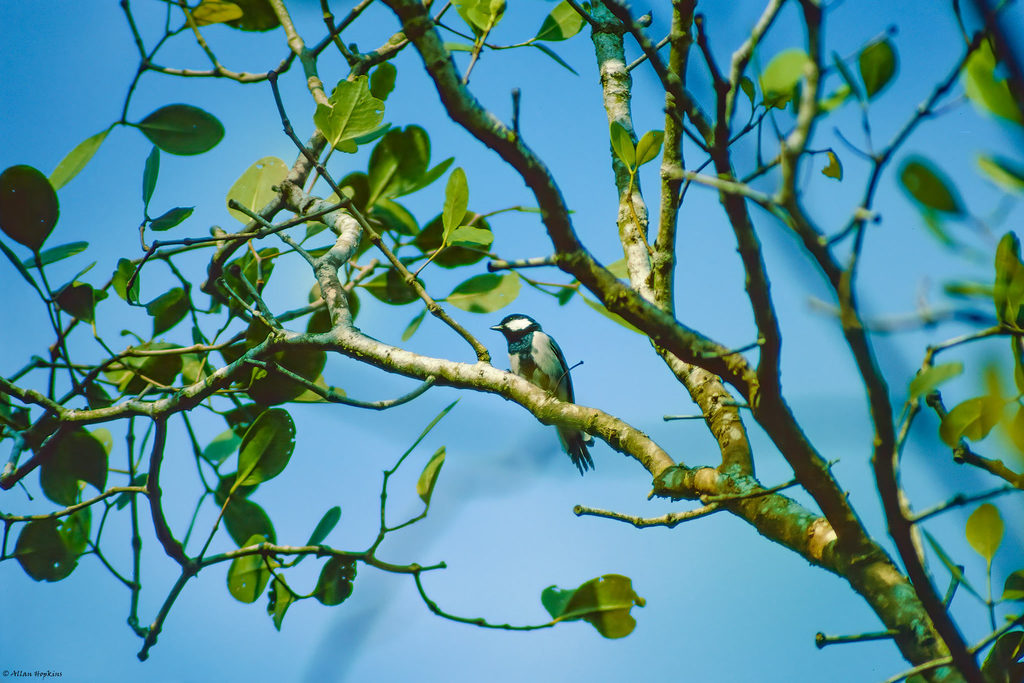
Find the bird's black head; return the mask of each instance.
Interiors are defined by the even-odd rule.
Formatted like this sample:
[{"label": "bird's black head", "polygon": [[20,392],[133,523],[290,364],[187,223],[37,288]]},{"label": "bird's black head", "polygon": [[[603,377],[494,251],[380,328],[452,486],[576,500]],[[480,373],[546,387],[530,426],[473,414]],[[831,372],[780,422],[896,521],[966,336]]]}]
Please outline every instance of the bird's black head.
[{"label": "bird's black head", "polygon": [[501,332],[509,342],[519,339],[532,332],[541,330],[540,324],[528,316],[521,314],[513,314],[506,316],[498,325],[490,327],[490,329]]}]

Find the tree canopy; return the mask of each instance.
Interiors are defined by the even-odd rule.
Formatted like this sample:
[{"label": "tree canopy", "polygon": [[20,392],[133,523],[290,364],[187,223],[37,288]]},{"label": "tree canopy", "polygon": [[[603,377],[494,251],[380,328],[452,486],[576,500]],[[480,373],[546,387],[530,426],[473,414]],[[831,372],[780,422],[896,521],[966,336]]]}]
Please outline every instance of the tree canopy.
[{"label": "tree canopy", "polygon": [[[31,7],[0,8],[5,25],[56,26],[54,36],[25,30],[7,56],[13,114],[0,164],[0,270],[10,295],[0,371],[0,441],[10,453],[0,474],[0,571],[17,593],[3,629],[32,660],[10,662],[14,672],[80,666],[80,656],[53,643],[128,623],[103,645],[105,659],[141,659],[111,678],[180,672],[193,655],[206,676],[360,677],[360,671],[450,679],[515,659],[497,678],[544,670],[557,679],[617,677],[647,665],[660,676],[809,681],[824,667],[885,681],[1020,681],[1024,675],[1024,563],[1019,506],[1024,485],[1024,269],[1016,230],[1024,184],[1024,82],[1013,3],[871,5],[800,0],[701,6],[694,0],[657,3],[364,0],[355,4],[290,0],[123,1],[58,18]],[[508,370],[504,340],[489,328],[510,311],[534,316],[564,350],[579,403],[566,402]],[[578,480],[552,426],[592,435],[595,471]],[[209,626],[230,661],[259,644],[259,665],[212,661]],[[283,644],[299,642],[303,658],[264,664]],[[75,627],[34,625],[33,604]],[[73,60],[54,47],[70,35],[86,48]]]}]

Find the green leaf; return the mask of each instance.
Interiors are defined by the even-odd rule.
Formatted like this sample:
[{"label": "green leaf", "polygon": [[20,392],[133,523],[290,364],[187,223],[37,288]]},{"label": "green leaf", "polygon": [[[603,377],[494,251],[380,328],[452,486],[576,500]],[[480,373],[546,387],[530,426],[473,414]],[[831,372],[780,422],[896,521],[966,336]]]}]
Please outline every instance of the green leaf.
[{"label": "green leaf", "polygon": [[149,226],[151,230],[158,231],[165,231],[175,227],[188,218],[193,213],[194,207],[176,207],[169,210],[160,216],[152,220]]},{"label": "green leaf", "polygon": [[294,449],[295,441],[295,425],[289,413],[282,409],[274,408],[265,411],[255,420],[245,433],[240,446],[238,475],[234,486],[258,484],[274,478],[284,470]]},{"label": "green leaf", "polygon": [[630,134],[622,124],[616,120],[610,123],[610,133],[611,143],[614,153],[625,166],[632,171],[637,165],[637,160],[636,149],[633,144]]},{"label": "green leaf", "polygon": [[[284,180],[288,172],[288,168],[285,162],[275,157],[264,157],[252,164],[235,182],[227,193],[226,202],[233,199],[252,211],[257,212],[273,199],[277,195],[272,186],[279,185]],[[243,212],[228,208],[229,213],[243,224],[248,224],[251,219]]]},{"label": "green leaf", "polygon": [[85,552],[89,545],[91,521],[91,508],[84,508],[64,518],[58,527],[58,531],[65,545],[73,555],[78,556]]},{"label": "green leaf", "polygon": [[1000,599],[1005,600],[1019,601],[1024,600],[1024,569],[1013,572],[1005,580],[1003,593]]},{"label": "green leaf", "polygon": [[383,101],[373,96],[369,89],[369,79],[364,75],[353,81],[342,80],[336,86],[329,99],[329,105],[318,104],[314,116],[314,121],[332,146],[341,151],[352,153],[357,152],[357,144],[353,139],[374,130],[381,123],[385,106]]},{"label": "green leaf", "polygon": [[851,89],[845,84],[839,85],[839,87],[823,100],[820,101],[818,105],[820,112],[827,113],[833,111],[843,104],[849,97],[851,93]]},{"label": "green leaf", "polygon": [[[368,195],[367,204],[373,204],[380,198],[392,198],[411,193],[435,180],[440,174],[424,182],[430,160],[431,149],[429,136],[423,128],[414,125],[401,129],[390,129],[374,147],[369,158],[367,180]],[[428,172],[434,173],[436,168]]]},{"label": "green leaf", "polygon": [[1024,679],[1024,631],[1015,630],[1003,634],[996,641],[986,658],[981,668],[984,679],[988,683],[1018,683]]},{"label": "green leaf", "polygon": [[1004,533],[1004,524],[998,509],[990,503],[983,503],[970,516],[967,521],[965,530],[966,538],[973,549],[991,564],[993,556],[1001,544]]},{"label": "green leaf", "polygon": [[501,19],[506,7],[506,0],[453,0],[459,14],[476,34],[480,35],[492,29]]},{"label": "green leaf", "polygon": [[503,308],[515,300],[519,293],[521,284],[518,274],[513,271],[502,275],[491,273],[474,276],[456,286],[446,299],[448,303],[468,312],[481,313],[490,313]]},{"label": "green leaf", "polygon": [[[124,492],[118,495],[115,501],[115,507],[120,510],[129,505],[132,497],[137,494]],[[146,486],[148,479],[148,473],[137,474],[130,482],[130,486],[136,487],[141,486]]]},{"label": "green leaf", "polygon": [[[239,269],[241,275],[260,293],[265,286],[273,272],[279,251],[273,247],[267,247],[260,250],[255,256],[251,250],[246,250],[244,255],[228,263],[223,272],[222,276],[229,287],[244,301],[249,304],[253,303],[253,298],[248,289],[243,284],[239,275],[234,274],[235,266]],[[234,297],[225,297],[224,299],[231,310],[237,314],[242,313],[242,307]]]},{"label": "green leaf", "polygon": [[951,447],[956,447],[962,437],[975,441],[983,439],[999,421],[1005,404],[1001,398],[990,396],[981,396],[964,401],[948,412],[941,422],[939,433],[943,441]]},{"label": "green leaf", "polygon": [[385,101],[390,93],[394,90],[397,74],[397,70],[395,66],[389,62],[381,62],[373,71],[370,76],[369,90],[372,95],[381,101]]},{"label": "green leaf", "polygon": [[232,0],[237,5],[243,10],[243,15],[240,19],[228,22],[227,25],[245,31],[267,31],[280,25],[276,13],[268,0]]},{"label": "green leaf", "polygon": [[218,119],[204,110],[190,105],[174,104],[159,108],[136,125],[151,142],[165,152],[178,155],[196,155],[208,151],[218,144],[224,135],[224,128]]},{"label": "green leaf", "polygon": [[444,174],[454,161],[454,157],[449,157],[428,170],[410,187],[403,192],[403,194],[410,194],[418,191],[426,187],[434,182]]},{"label": "green leaf", "polygon": [[327,561],[322,569],[313,595],[318,601],[327,606],[334,606],[342,603],[350,596],[353,590],[353,582],[356,576],[356,564],[354,560],[334,556]]},{"label": "green leaf", "polygon": [[408,449],[401,456],[400,461],[409,455],[430,432],[455,406],[458,402],[458,398],[442,410],[427,426]]},{"label": "green leaf", "polygon": [[276,534],[269,516],[260,505],[236,494],[227,502],[223,517],[226,529],[231,537],[240,548],[249,544],[248,539],[255,535],[265,538],[272,543],[276,543]]},{"label": "green leaf", "polygon": [[448,241],[452,246],[466,246],[486,249],[493,243],[494,237],[493,233],[488,229],[477,228],[470,226],[463,226],[455,229],[451,234]]},{"label": "green leaf", "polygon": [[191,10],[191,15],[198,26],[235,21],[243,18],[243,11],[241,7],[233,2],[229,2],[225,0],[203,0],[198,6]]},{"label": "green leaf", "polygon": [[77,241],[44,250],[37,255],[23,261],[22,265],[26,268],[45,266],[73,256],[86,250],[89,246],[89,242]]},{"label": "green leaf", "polygon": [[[472,264],[478,262],[487,256],[487,250],[458,246],[449,246],[433,257],[432,263],[445,268],[454,268]],[[441,247],[443,236],[442,216],[438,215],[424,226],[418,235],[413,239],[413,244],[424,253],[430,253]],[[462,224],[490,231],[490,227],[487,221],[474,212],[467,212]]]},{"label": "green leaf", "polygon": [[929,209],[958,216],[965,215],[965,210],[959,196],[950,180],[937,168],[926,159],[919,156],[912,156],[905,160],[901,166],[899,173],[901,185],[911,198],[920,205]]},{"label": "green leaf", "polygon": [[95,304],[97,299],[95,291],[91,285],[78,282],[71,282],[58,292],[55,299],[59,307],[76,318],[88,323],[93,322]]},{"label": "green leaf", "polygon": [[[276,562],[269,558],[265,559],[261,554],[238,556],[230,564],[227,575],[227,584],[230,594],[236,599],[244,603],[251,603],[257,600],[265,588],[271,576],[269,566],[276,566]],[[265,538],[261,536],[253,536],[246,541],[242,547],[247,547],[266,542]]]},{"label": "green leaf", "polygon": [[543,589],[541,596],[541,602],[552,618],[554,620],[564,613],[565,609],[575,592],[575,589],[560,589],[553,585]]},{"label": "green leaf", "polygon": [[415,301],[419,298],[415,291],[393,267],[375,277],[363,286],[372,295],[379,300],[390,305],[404,305]]},{"label": "green leaf", "polygon": [[944,550],[927,530],[922,530],[926,539],[942,563],[950,572],[953,579],[980,600],[984,601],[966,579],[964,575],[961,567],[954,563]]},{"label": "green leaf", "polygon": [[[562,621],[582,619],[592,624],[603,637],[610,638],[619,638],[627,636],[635,629],[636,621],[629,612],[634,605],[643,607],[646,601],[636,594],[628,577],[614,574],[609,574],[583,583],[565,600],[564,592],[554,587],[547,588],[542,596],[542,602],[555,619]],[[561,607],[560,611],[556,614],[551,610]],[[548,599],[544,600],[545,592]]]},{"label": "green leaf", "polygon": [[562,0],[547,16],[533,40],[558,41],[563,41],[579,33],[585,25],[585,21],[568,2]]},{"label": "green leaf", "polygon": [[228,429],[223,432],[213,439],[202,451],[202,457],[213,465],[217,465],[233,454],[237,450],[241,443],[241,437],[232,429]]},{"label": "green leaf", "polygon": [[843,176],[843,171],[842,166],[837,156],[832,151],[828,151],[827,154],[829,161],[828,165],[822,170],[822,174],[828,177],[841,181]]},{"label": "green leaf", "polygon": [[629,279],[628,266],[625,257],[605,267],[609,272],[619,279]]},{"label": "green leaf", "polygon": [[600,302],[594,301],[581,294],[581,299],[591,308],[607,318],[633,332],[643,335],[644,333],[627,321],[618,315],[610,311]]},{"label": "green leaf", "polygon": [[531,46],[539,50],[556,62],[558,64],[572,73],[578,76],[578,72],[574,69],[566,62],[553,50],[547,46],[539,43],[530,43]]},{"label": "green leaf", "polygon": [[427,312],[426,307],[412,319],[403,332],[401,338],[403,342],[408,341],[416,332],[423,321]]},{"label": "green leaf", "polygon": [[383,231],[392,231],[400,235],[413,236],[419,234],[419,227],[414,216],[406,209],[398,203],[388,199],[378,199],[370,211],[370,217],[378,223]]},{"label": "green leaf", "polygon": [[660,151],[664,136],[664,132],[659,130],[652,130],[644,134],[639,141],[636,148],[636,164],[638,167],[647,163],[655,159]]},{"label": "green leaf", "polygon": [[66,506],[78,503],[79,491],[79,481],[89,483],[99,491],[103,491],[106,483],[108,463],[108,455],[102,444],[89,432],[81,428],[76,428],[59,437],[49,458],[45,459],[40,466],[40,484],[44,494],[52,501]]},{"label": "green leaf", "polygon": [[145,163],[142,184],[142,197],[144,204],[145,210],[148,211],[148,207],[155,189],[159,173],[159,168],[160,156],[158,147],[154,146],[147,158]]},{"label": "green leaf", "polygon": [[108,128],[82,141],[70,152],[65,156],[50,175],[49,181],[55,190],[59,190],[78,174],[87,164],[94,155],[112,128]]},{"label": "green leaf", "polygon": [[47,178],[35,168],[25,165],[18,165],[7,168],[0,176],[0,229],[12,239],[37,253],[56,225],[59,215],[59,206],[56,193]]},{"label": "green leaf", "polygon": [[121,257],[118,262],[117,268],[112,277],[112,284],[115,291],[122,299],[130,303],[138,302],[140,277],[136,277],[132,285],[130,296],[127,290],[128,283],[135,269],[130,260]]},{"label": "green leaf", "polygon": [[448,244],[450,235],[455,228],[460,226],[467,210],[469,191],[465,173],[461,167],[457,167],[452,171],[447,184],[445,195],[445,201],[442,214],[442,221],[444,228],[443,243]]},{"label": "green leaf", "polygon": [[298,598],[279,577],[275,577],[272,582],[270,590],[268,594],[269,598],[267,610],[273,621],[275,628],[280,632],[284,617],[288,607]]},{"label": "green leaf", "polygon": [[915,376],[909,385],[908,400],[912,401],[928,394],[943,383],[963,373],[963,363],[957,361],[929,367]]},{"label": "green leaf", "polygon": [[431,457],[421,473],[416,486],[417,494],[426,505],[429,506],[433,491],[437,481],[438,476],[445,460],[446,448],[442,445]]},{"label": "green leaf", "polygon": [[877,94],[892,80],[897,68],[897,62],[896,53],[891,42],[887,37],[883,39],[872,43],[861,50],[858,56],[858,65],[868,99],[872,98]]},{"label": "green leaf", "polygon": [[1008,192],[1024,192],[1024,166],[1018,162],[1001,156],[978,154],[977,159],[978,168],[992,180],[995,184]]},{"label": "green leaf", "polygon": [[325,513],[316,526],[305,545],[309,546],[320,545],[326,538],[339,522],[341,517],[341,508],[338,506],[334,506]]},{"label": "green leaf", "polygon": [[747,97],[752,107],[755,105],[755,86],[752,80],[746,76],[742,76],[740,83],[740,88]]},{"label": "green leaf", "polygon": [[1015,233],[1008,232],[1000,239],[995,256],[995,281],[992,292],[997,318],[1005,324],[1016,326],[1021,307],[1024,302],[1024,265],[1020,258],[1020,243]]},{"label": "green leaf", "polygon": [[156,336],[171,329],[186,317],[191,307],[191,302],[189,296],[183,288],[177,287],[166,292],[150,302],[146,306],[147,313],[153,317],[153,328],[152,337]]},{"label": "green leaf", "polygon": [[19,535],[14,551],[14,555],[24,571],[35,581],[44,581],[55,582],[68,577],[77,565],[77,559],[68,547],[58,530],[58,520],[54,519],[28,521]]},{"label": "green leaf", "polygon": [[1019,125],[1024,124],[1024,116],[1013,97],[1007,79],[997,76],[997,59],[989,40],[984,40],[976,51],[968,59],[962,74],[966,95],[979,110],[990,113]]},{"label": "green leaf", "polygon": [[803,77],[805,65],[809,63],[809,57],[802,49],[793,48],[782,51],[773,57],[765,68],[760,77],[760,84],[766,106],[780,109],[784,108],[793,97],[796,89]]}]

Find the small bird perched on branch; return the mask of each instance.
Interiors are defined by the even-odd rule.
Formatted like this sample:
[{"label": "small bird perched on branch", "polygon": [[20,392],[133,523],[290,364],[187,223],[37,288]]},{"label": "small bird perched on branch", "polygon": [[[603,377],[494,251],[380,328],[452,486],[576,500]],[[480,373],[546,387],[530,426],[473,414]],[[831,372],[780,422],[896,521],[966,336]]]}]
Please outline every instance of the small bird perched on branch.
[{"label": "small bird perched on branch", "polygon": [[[552,394],[562,401],[574,403],[574,394],[568,365],[560,348],[553,338],[543,332],[540,325],[530,317],[520,314],[507,315],[498,325],[489,328],[502,333],[507,341],[511,371]],[[594,463],[586,447],[593,442],[592,437],[576,429],[559,426],[557,430],[562,447],[568,454],[582,475],[586,470],[594,468]]]}]

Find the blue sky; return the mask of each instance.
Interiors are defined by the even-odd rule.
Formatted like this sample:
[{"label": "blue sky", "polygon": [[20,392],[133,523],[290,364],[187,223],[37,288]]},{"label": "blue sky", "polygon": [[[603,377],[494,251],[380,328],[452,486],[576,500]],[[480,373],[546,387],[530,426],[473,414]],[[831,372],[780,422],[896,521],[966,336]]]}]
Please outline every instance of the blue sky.
[{"label": "blue sky", "polygon": [[[308,600],[291,608],[278,634],[259,602],[239,604],[225,591],[225,565],[208,569],[186,587],[147,663],[134,659],[140,643],[125,625],[129,595],[91,558],[58,584],[34,584],[13,561],[0,564],[6,599],[0,618],[0,668],[61,671],[69,681],[328,680],[623,680],[636,677],[720,681],[881,680],[904,668],[895,648],[883,642],[814,649],[814,632],[841,634],[876,630],[879,622],[847,585],[761,537],[736,519],[721,514],[675,528],[646,530],[571,514],[574,503],[649,516],[685,507],[645,499],[651,483],[645,470],[601,444],[593,450],[598,469],[581,479],[559,448],[553,431],[498,397],[467,393],[392,481],[390,520],[419,512],[414,480],[431,453],[444,444],[448,454],[427,520],[387,540],[380,556],[397,563],[447,561],[449,569],[424,577],[429,595],[449,612],[519,625],[547,620],[538,596],[548,584],[570,587],[607,572],[629,575],[647,607],[633,610],[638,628],[625,640],[604,640],[583,622],[532,633],[487,631],[438,619],[419,601],[411,580],[361,567],[352,598],[333,609]],[[7,3],[0,4],[0,88],[6,94],[0,169],[25,162],[48,174],[73,146],[117,118],[138,58],[117,3]],[[487,54],[474,70],[472,84],[483,103],[507,120],[512,87],[523,89],[522,134],[558,177],[579,234],[603,263],[619,259],[606,127],[590,40],[584,34],[554,48],[581,74],[576,77],[533,49]],[[289,469],[253,496],[271,514],[281,542],[301,543],[328,507],[341,505],[342,521],[327,542],[350,550],[365,547],[375,534],[380,475],[458,392],[435,388],[411,404],[380,414],[327,405],[295,409],[299,444]],[[822,281],[778,223],[757,214],[784,335],[783,380],[794,410],[843,483],[873,532],[885,533],[868,465],[872,437],[856,375],[834,319],[808,306],[809,297],[828,298]],[[513,307],[490,316],[451,312],[490,347],[498,367],[504,367],[504,341],[486,328],[512,310],[528,312],[559,340],[570,362],[585,360],[573,377],[579,403],[600,407],[641,428],[686,464],[713,463],[718,447],[698,422],[662,422],[663,414],[693,412],[693,405],[644,340],[574,302],[564,307],[525,288]],[[136,121],[164,104],[187,102],[213,112],[226,125],[225,139],[200,158],[163,155],[153,207],[197,206],[176,234],[202,235],[211,224],[234,226],[223,204],[227,189],[252,162],[267,155],[294,161],[294,146],[281,132],[269,87],[145,76],[128,116]],[[840,2],[828,16],[827,50],[849,55],[894,23],[901,64],[897,82],[871,106],[876,141],[886,141],[957,58],[959,33],[946,6],[925,0],[901,3]],[[48,245],[87,239],[91,249],[56,268],[54,281],[98,260],[86,280],[101,285],[121,255],[138,253],[139,187],[149,143],[133,129],[114,130],[84,172],[60,191],[61,220]],[[869,229],[861,276],[862,296],[871,317],[908,313],[924,291],[934,303],[946,278],[991,279],[991,262],[958,256],[929,237],[915,209],[897,187],[893,166],[883,180],[878,199],[883,221]],[[730,346],[743,346],[755,337],[734,242],[712,192],[693,187],[682,212],[678,318]],[[395,126],[419,123],[430,131],[435,161],[453,155],[469,176],[471,210],[486,211],[532,202],[522,183],[490,153],[448,121],[411,50],[398,58],[399,78],[385,115]],[[972,170],[979,148],[1012,155],[1022,139],[963,104],[915,133],[899,157],[922,152],[955,178],[972,214],[988,216],[1001,196]],[[848,176],[838,184],[807,169],[806,206],[830,231],[842,226],[860,194],[866,166],[835,139],[833,124],[859,142],[859,113],[850,104],[821,125],[814,147],[835,146]],[[906,455],[904,475],[916,507],[925,508],[957,489],[976,490],[997,484],[951,464],[927,416]],[[0,264],[10,324],[0,335],[0,371],[7,377],[50,340],[44,311],[8,263]],[[226,67],[256,72],[272,68],[287,53],[281,31],[251,35],[213,26],[205,31]],[[172,528],[184,528],[199,490],[182,430],[172,430],[163,480]],[[896,402],[929,343],[964,331],[951,326],[876,340]],[[368,401],[400,395],[413,383],[334,357],[325,371],[328,382]],[[510,258],[546,255],[551,248],[535,215],[511,213],[492,220],[498,252]],[[726,58],[756,18],[756,3],[739,2],[705,7],[715,53]],[[141,619],[150,622],[177,575],[173,565],[146,534]],[[367,334],[395,344],[418,308],[389,308],[365,295],[358,323]],[[313,279],[299,261],[279,265],[267,293],[270,306],[283,310],[303,303]],[[939,518],[929,528],[962,563],[975,585],[984,584],[984,566],[963,542],[964,511]],[[656,78],[643,66],[634,72],[634,114],[639,131],[663,127]],[[552,3],[512,3],[496,40],[512,42],[533,35]],[[418,352],[469,360],[466,347],[429,319],[407,345]],[[312,132],[312,104],[297,68],[281,80],[290,114],[302,138]],[[759,477],[767,486],[787,481],[792,472],[749,419]],[[149,328],[147,316],[112,299],[99,305],[100,326],[111,340],[122,327]],[[1021,565],[1019,512],[997,500],[1010,526],[996,569],[998,580]],[[350,39],[370,50],[397,29],[394,18],[380,10],[367,13]],[[762,60],[804,40],[791,5],[764,41]],[[988,234],[969,225],[950,226],[958,236],[985,252],[1022,216],[1018,209]],[[127,515],[107,522],[108,557],[121,568],[129,565]],[[160,55],[162,64],[205,68],[201,53],[183,36]],[[291,2],[298,28],[311,44],[322,35],[317,2]],[[43,511],[48,505],[30,476],[31,504],[17,488],[0,496],[0,510]],[[422,224],[440,211],[444,186],[439,183],[406,202]],[[960,595],[955,602],[969,641],[986,634],[984,613]],[[139,0],[132,4],[147,41],[160,26],[162,3]],[[440,296],[471,273],[425,270],[429,290]],[[156,267],[144,279],[143,301],[160,294],[172,281]],[[334,154],[331,171],[365,170],[367,150],[353,156]],[[328,52],[319,71],[328,86],[345,75],[344,64]],[[294,573],[295,584],[313,586],[319,566],[308,561]],[[967,376],[950,385],[950,395],[973,396],[980,382]],[[73,340],[88,356],[99,353],[86,329]],[[657,197],[653,164],[642,178],[651,206]],[[669,14],[658,6],[651,32],[663,34]],[[207,440],[224,428],[215,421],[197,422]],[[213,547],[227,550],[233,542],[221,531]],[[198,524],[211,524],[217,512],[207,505]],[[695,71],[695,91],[707,95],[706,79]],[[205,272],[199,259],[186,263],[198,280]],[[188,343],[183,325],[166,339]],[[933,561],[941,588],[947,573]],[[564,280],[554,269],[540,279]]]}]

